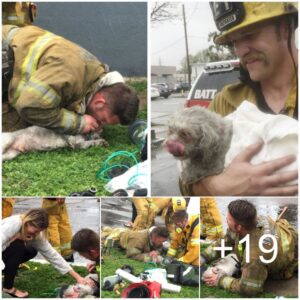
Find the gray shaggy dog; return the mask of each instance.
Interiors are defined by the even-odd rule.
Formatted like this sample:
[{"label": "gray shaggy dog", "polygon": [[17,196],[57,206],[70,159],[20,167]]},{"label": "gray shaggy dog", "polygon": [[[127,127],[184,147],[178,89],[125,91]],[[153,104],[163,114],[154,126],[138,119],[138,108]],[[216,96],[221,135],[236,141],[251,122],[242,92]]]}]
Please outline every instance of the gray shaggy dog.
[{"label": "gray shaggy dog", "polygon": [[232,135],[232,123],[219,115],[204,108],[197,106],[175,113],[169,121],[169,132],[164,144],[168,152],[181,161],[182,172],[181,173],[181,179],[186,183],[192,183],[207,176],[214,175],[221,173],[224,168],[225,160],[225,156],[230,146]]},{"label": "gray shaggy dog", "polygon": [[108,146],[108,143],[104,139],[100,137],[101,131],[94,133],[84,135],[80,134],[75,136],[56,133],[52,130],[37,126],[30,126],[30,127],[13,132],[6,132],[2,133],[2,160],[4,161],[13,159],[23,153],[37,151],[48,151],[60,148],[67,147],[74,149],[85,149],[94,146]]}]

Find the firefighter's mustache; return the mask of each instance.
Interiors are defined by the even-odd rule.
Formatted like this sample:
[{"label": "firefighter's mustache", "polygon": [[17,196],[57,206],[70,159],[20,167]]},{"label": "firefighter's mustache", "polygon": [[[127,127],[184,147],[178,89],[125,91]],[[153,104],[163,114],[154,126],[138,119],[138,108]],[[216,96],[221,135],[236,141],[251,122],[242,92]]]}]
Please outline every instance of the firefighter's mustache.
[{"label": "firefighter's mustache", "polygon": [[265,61],[265,55],[263,53],[259,53],[255,52],[257,53],[250,53],[245,55],[241,60],[242,65],[245,66],[246,66],[246,64],[252,61],[256,60]]}]

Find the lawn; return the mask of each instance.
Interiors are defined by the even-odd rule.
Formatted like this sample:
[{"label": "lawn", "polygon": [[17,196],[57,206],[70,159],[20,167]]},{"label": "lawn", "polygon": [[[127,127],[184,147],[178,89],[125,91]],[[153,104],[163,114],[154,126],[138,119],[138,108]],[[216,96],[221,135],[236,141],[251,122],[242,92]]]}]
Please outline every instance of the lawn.
[{"label": "lawn", "polygon": [[[97,195],[111,195],[104,189],[105,181],[96,178],[96,174],[103,163],[111,154],[117,151],[128,151],[135,154],[138,161],[140,158],[139,151],[139,147],[131,142],[128,135],[126,126],[115,125],[113,126],[105,126],[103,136],[108,142],[110,147],[94,147],[83,150],[71,150],[66,148],[53,151],[45,152],[28,153],[20,156],[11,161],[3,162],[2,169],[2,192],[3,196],[43,196],[47,195],[64,196],[68,196],[70,193],[83,191],[93,187],[97,188]],[[138,89],[140,96],[145,98],[146,88],[146,81],[130,84]],[[138,113],[138,119],[147,119],[147,109],[145,108]]]},{"label": "lawn", "polygon": [[[76,283],[72,277],[68,275],[61,275],[54,267],[49,264],[42,264],[34,262],[28,262],[27,264],[30,268],[30,270],[23,268],[19,270],[15,282],[15,287],[21,290],[25,290],[29,292],[29,298],[56,298],[56,288],[60,287],[64,284],[69,284]],[[86,268],[82,267],[73,267],[75,271],[79,273],[80,275],[85,276],[88,274]]]},{"label": "lawn", "polygon": [[[101,278],[109,276],[114,275],[116,270],[124,265],[131,265],[134,269],[134,275],[141,273],[144,269],[145,264],[141,262],[135,260],[129,259],[125,257],[123,252],[117,249],[112,249],[112,253],[108,256],[104,256],[104,262],[101,268]],[[199,298],[199,287],[182,287],[181,292],[179,293],[171,293],[162,291],[161,298]],[[106,291],[101,291],[101,298],[120,298],[120,295],[115,294],[114,292]],[[128,286],[128,284],[125,285]]]}]

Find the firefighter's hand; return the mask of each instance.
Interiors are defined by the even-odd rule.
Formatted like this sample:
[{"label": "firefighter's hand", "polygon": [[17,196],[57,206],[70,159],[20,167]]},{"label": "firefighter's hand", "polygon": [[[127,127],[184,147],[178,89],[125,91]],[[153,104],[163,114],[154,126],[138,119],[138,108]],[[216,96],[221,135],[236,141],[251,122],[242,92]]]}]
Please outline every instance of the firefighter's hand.
[{"label": "firefighter's hand", "polygon": [[201,254],[200,256],[200,266],[202,266],[206,264],[206,260]]},{"label": "firefighter's hand", "polygon": [[171,264],[173,260],[170,256],[166,256],[163,260],[162,263],[163,265],[167,265]]},{"label": "firefighter's hand", "polygon": [[253,157],[260,151],[263,145],[263,141],[261,141],[247,147],[246,149],[241,152],[221,174],[213,176],[209,176],[197,183],[193,185],[193,191],[194,195],[203,195],[203,190],[210,195],[232,195],[236,196],[240,195],[249,196],[253,195],[270,196],[290,196],[298,194],[298,185],[287,185],[289,182],[298,178],[298,170],[288,171],[274,174],[275,172],[292,163],[296,160],[296,156],[290,155],[277,159],[268,162],[264,162],[257,165],[252,165],[250,162]]},{"label": "firefighter's hand", "polygon": [[150,256],[152,260],[156,258],[158,255],[159,257],[159,252],[154,250],[150,252],[149,255]]},{"label": "firefighter's hand", "polygon": [[86,133],[95,132],[99,130],[100,130],[101,127],[95,118],[90,115],[86,114],[82,117],[84,118],[85,125],[83,129],[82,128],[81,133],[85,134]]},{"label": "firefighter's hand", "polygon": [[91,273],[95,271],[96,270],[96,266],[95,262],[91,262],[93,263],[88,263],[86,267],[89,273]]},{"label": "firefighter's hand", "polygon": [[203,281],[204,281],[206,285],[211,286],[218,286],[218,285],[220,278],[220,274],[218,273],[216,268],[213,268],[211,274],[209,276],[203,277]]}]

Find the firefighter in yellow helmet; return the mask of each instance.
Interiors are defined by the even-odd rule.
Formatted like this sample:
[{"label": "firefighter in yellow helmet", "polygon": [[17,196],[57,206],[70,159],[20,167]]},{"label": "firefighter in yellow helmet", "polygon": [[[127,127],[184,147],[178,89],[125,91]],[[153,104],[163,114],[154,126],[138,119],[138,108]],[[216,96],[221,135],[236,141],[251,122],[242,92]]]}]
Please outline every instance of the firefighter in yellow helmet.
[{"label": "firefighter in yellow helmet", "polygon": [[224,232],[223,231],[223,227],[221,215],[216,202],[215,198],[211,197],[201,197],[200,201],[200,205],[201,227],[201,236],[205,237],[205,239],[213,241],[223,237]]},{"label": "firefighter in yellow helmet", "polygon": [[186,264],[190,264],[194,266],[199,266],[200,236],[199,215],[190,215],[184,210],[180,210],[175,212],[173,218],[176,227],[175,234],[171,241],[171,244],[168,250],[166,259],[163,261],[166,263],[170,262],[174,258],[181,262]]},{"label": "firefighter in yellow helmet", "polygon": [[13,209],[15,203],[15,199],[13,198],[3,198],[2,201],[2,219],[3,219],[12,215]]},{"label": "firefighter in yellow helmet", "polygon": [[186,200],[182,197],[174,197],[172,198],[133,198],[132,202],[136,211],[136,216],[132,225],[132,230],[140,230],[144,229],[149,228],[154,225],[154,222],[157,215],[161,213],[164,220],[167,228],[170,234],[174,231],[174,228],[172,218],[174,212],[181,209],[186,209]]},{"label": "firefighter in yellow helmet", "polygon": [[67,207],[65,203],[65,198],[43,198],[43,202],[42,206],[47,212],[49,216],[49,225],[47,231],[48,238],[50,243],[55,250],[63,256],[66,261],[73,261],[73,252],[71,248],[72,230],[67,210]]},{"label": "firefighter in yellow helmet", "polygon": [[[216,45],[229,45],[240,61],[240,77],[238,81],[224,87],[211,102],[208,108],[221,115],[225,116],[235,111],[245,99],[254,104],[263,112],[273,114],[283,114],[298,119],[298,91],[297,71],[298,55],[295,40],[295,31],[298,25],[298,2],[211,2],[210,4],[215,23],[221,34],[215,38]],[[295,157],[289,156],[255,165],[251,164],[251,160],[261,149],[263,143],[257,142],[239,153],[232,162],[222,173],[204,178],[192,184],[181,184],[182,193],[187,196],[208,195],[265,195],[289,196],[297,194],[299,185],[289,185],[290,180],[297,179],[298,171],[281,172],[278,176],[273,173],[294,162]]]},{"label": "firefighter in yellow helmet", "polygon": [[185,198],[181,197],[172,197],[172,199],[169,203],[167,207],[162,211],[162,218],[164,219],[165,223],[165,225],[171,237],[172,238],[173,238],[175,231],[175,225],[173,220],[173,216],[176,211],[181,210],[186,210],[187,206],[187,201]]},{"label": "firefighter in yellow helmet", "polygon": [[35,3],[31,2],[3,2],[2,5],[2,24],[5,25],[7,24],[21,26],[31,25],[34,21],[36,17],[37,8]]}]

